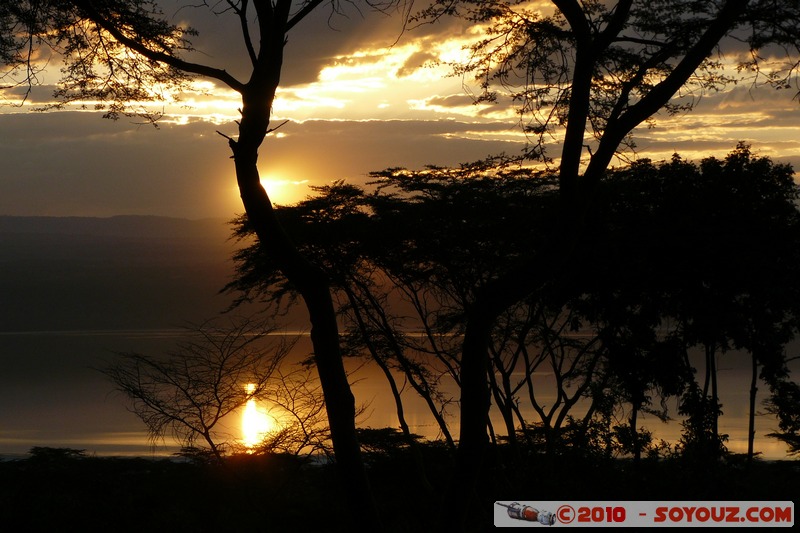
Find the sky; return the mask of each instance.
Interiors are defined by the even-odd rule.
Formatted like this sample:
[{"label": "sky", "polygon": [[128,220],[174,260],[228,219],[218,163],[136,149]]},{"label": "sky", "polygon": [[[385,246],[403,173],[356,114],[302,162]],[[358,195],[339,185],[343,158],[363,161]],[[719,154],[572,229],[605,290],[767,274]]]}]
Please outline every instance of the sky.
[{"label": "sky", "polygon": [[[451,75],[448,67],[432,63],[465,58],[464,46],[482,35],[481,28],[450,19],[403,32],[402,19],[397,13],[382,14],[343,3],[343,13],[332,15],[324,8],[290,32],[281,88],[275,101],[273,126],[288,121],[266,140],[259,159],[263,180],[276,203],[293,203],[311,192],[309,187],[343,179],[352,183],[365,183],[369,172],[397,166],[420,168],[428,164],[447,166],[478,160],[498,153],[517,154],[526,146],[513,105],[503,100],[497,105],[473,105],[471,95],[477,91],[473,80]],[[103,120],[98,112],[69,109],[41,113],[31,109],[51,101],[52,88],[58,76],[57,59],[52,59],[41,81],[23,106],[8,105],[18,101],[18,91],[8,90],[0,96],[0,137],[0,215],[109,216],[124,214],[165,215],[189,218],[230,217],[241,211],[226,140],[216,132],[235,136],[239,103],[236,93],[202,80],[178,102],[164,105],[165,116],[158,129],[124,117],[117,121]],[[800,106],[793,92],[756,88],[746,81],[723,92],[705,95],[691,114],[659,118],[653,128],[643,127],[635,132],[638,156],[662,161],[676,152],[689,159],[727,154],[741,139],[751,144],[755,153],[800,166]],[[163,1],[164,12],[173,23],[190,23],[201,32],[194,40],[197,50],[193,58],[244,76],[245,57],[234,18],[229,14],[214,16],[205,8],[176,9],[179,2]]]}]

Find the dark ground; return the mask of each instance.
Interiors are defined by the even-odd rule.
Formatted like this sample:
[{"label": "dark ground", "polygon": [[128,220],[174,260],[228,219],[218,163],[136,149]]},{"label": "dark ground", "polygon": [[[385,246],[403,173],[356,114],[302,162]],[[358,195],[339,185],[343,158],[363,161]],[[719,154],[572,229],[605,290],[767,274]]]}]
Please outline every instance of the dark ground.
[{"label": "dark ground", "polygon": [[[291,456],[248,456],[231,458],[224,467],[162,459],[88,457],[57,453],[40,453],[28,459],[0,462],[0,530],[15,531],[123,531],[216,532],[349,531],[342,498],[331,466],[307,466]],[[720,463],[702,465],[678,459],[645,461],[636,467],[628,461],[565,457],[555,459],[531,458],[527,467],[506,474],[495,468],[481,486],[476,501],[450,513],[470,512],[475,532],[492,529],[493,501],[662,500],[797,501],[800,494],[800,461],[765,462],[756,460],[752,465],[736,458]],[[389,531],[431,531],[440,511],[439,503],[449,474],[449,462],[441,449],[424,449],[430,492],[422,488],[409,453],[371,455],[369,466],[374,491]]]}]

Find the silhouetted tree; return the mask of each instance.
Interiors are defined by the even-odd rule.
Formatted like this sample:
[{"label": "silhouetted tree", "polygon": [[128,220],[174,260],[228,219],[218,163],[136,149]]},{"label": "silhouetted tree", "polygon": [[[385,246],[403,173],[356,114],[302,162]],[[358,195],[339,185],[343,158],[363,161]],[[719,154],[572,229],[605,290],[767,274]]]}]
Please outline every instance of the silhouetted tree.
[{"label": "silhouetted tree", "polygon": [[241,319],[232,319],[223,323],[207,322],[187,331],[189,339],[178,344],[176,350],[164,356],[153,356],[134,353],[118,353],[120,360],[101,370],[126,397],[130,404],[128,408],[146,424],[151,439],[160,441],[168,432],[178,440],[184,449],[203,449],[197,446],[199,440],[217,462],[221,462],[224,454],[235,448],[236,444],[228,430],[222,426],[226,417],[242,409],[249,400],[271,396],[285,384],[285,378],[277,379],[276,373],[280,364],[291,348],[291,343],[264,343],[265,337],[273,330],[264,323]]},{"label": "silhouetted tree", "polygon": [[[260,145],[275,126],[271,126],[272,106],[280,80],[285,48],[306,17],[326,5],[335,13],[338,9],[337,0],[238,0],[198,4],[214,13],[232,16],[238,21],[245,64],[249,66],[242,78],[232,74],[232,65],[215,66],[215,52],[205,51],[203,64],[188,58],[195,30],[170,23],[163,15],[159,3],[152,0],[25,0],[13,3],[4,2],[0,10],[0,59],[11,69],[3,72],[4,79],[29,87],[39,81],[40,59],[54,51],[64,63],[55,94],[61,103],[94,101],[111,118],[135,113],[154,122],[160,117],[140,106],[149,102],[158,102],[199,76],[220,83],[242,96],[237,137],[228,137],[242,203],[262,246],[271,254],[286,277],[291,281],[305,303],[309,316],[316,364],[321,379],[336,457],[352,506],[352,517],[371,529],[379,522],[361,460],[355,426],[355,403],[341,358],[335,313],[325,273],[302,254],[280,226],[270,200],[260,182],[257,164]],[[382,5],[366,0],[365,4],[377,7]]]},{"label": "silhouetted tree", "polygon": [[[649,442],[649,435],[643,431],[641,435],[637,424],[640,413],[654,414],[663,421],[667,420],[666,408],[662,400],[668,397],[679,395],[685,387],[690,370],[683,365],[682,353],[672,337],[659,341],[655,327],[609,328],[600,333],[607,351],[604,371],[608,373],[611,390],[619,404],[627,403],[630,407],[630,414],[627,421],[627,426],[620,426],[619,433],[625,437],[623,451],[631,453],[636,463],[640,460],[643,449]],[[652,407],[654,390],[662,397],[661,410]]]},{"label": "silhouetted tree", "polygon": [[[702,390],[714,402],[719,402],[716,380],[716,357],[718,352],[734,348],[750,351],[753,362],[750,405],[750,439],[751,456],[755,408],[756,381],[759,365],[765,366],[767,370],[781,368],[784,360],[783,346],[794,337],[800,322],[796,265],[800,257],[800,215],[796,202],[800,190],[794,181],[792,168],[752,154],[748,146],[742,143],[724,159],[708,158],[693,169],[678,161],[672,163],[681,173],[684,184],[678,187],[671,181],[665,181],[664,198],[666,212],[684,213],[683,218],[675,218],[680,241],[675,242],[676,268],[685,279],[671,285],[672,306],[688,345],[698,344],[704,348],[706,369]],[[690,250],[701,251],[689,260]]]},{"label": "silhouetted tree", "polygon": [[[737,80],[726,69],[725,52],[729,52],[733,62],[739,63],[741,73],[755,74],[755,79],[783,88],[795,79],[800,5],[762,0],[729,0],[718,2],[621,0],[616,2],[553,0],[550,11],[506,1],[440,0],[419,16],[429,20],[453,14],[487,26],[488,37],[474,46],[466,64],[456,65],[456,71],[473,75],[484,83],[485,92],[479,97],[487,102],[506,95],[521,103],[520,114],[525,130],[538,139],[528,155],[545,159],[544,142],[554,137],[561,139],[558,172],[563,208],[553,222],[559,229],[549,248],[560,263],[558,271],[570,271],[575,280],[591,275],[594,266],[580,261],[583,238],[595,226],[595,189],[623,144],[631,145],[631,131],[661,111],[675,113],[691,108],[695,98],[707,91],[720,89]],[[485,286],[468,311],[461,365],[462,398],[459,472],[453,484],[452,503],[464,500],[474,483],[486,450],[486,414],[489,407],[485,365],[493,323],[503,311],[536,291],[548,278],[539,263],[524,259]],[[762,50],[772,46],[787,52],[787,64],[765,73]],[[750,54],[737,55],[745,47]]]},{"label": "silhouetted tree", "polygon": [[790,454],[800,454],[800,387],[797,383],[784,378],[774,383],[772,387],[771,395],[765,402],[767,411],[777,417],[779,424],[779,430],[768,435],[786,443]]},{"label": "silhouetted tree", "polygon": [[[276,369],[269,387],[262,391],[257,399],[269,406],[269,414],[276,422],[277,428],[267,433],[261,443],[255,446],[251,453],[285,453],[295,455],[309,455],[323,453],[330,459],[334,458],[330,440],[330,429],[327,421],[324,398],[319,381],[310,365],[301,363],[286,367],[286,365]],[[363,412],[363,408],[358,408],[357,414]]]},{"label": "silhouetted tree", "polygon": [[[539,212],[515,225],[513,232],[499,233],[505,205],[452,204],[466,207],[481,220],[474,239],[477,246],[465,249],[467,258],[503,250],[487,268],[455,268],[463,281],[447,288],[460,307],[456,315],[443,314],[464,334],[455,378],[461,387],[459,457],[447,511],[468,501],[485,456],[490,399],[489,350],[500,315],[529,298],[540,298],[552,284],[563,289],[569,279],[577,292],[598,266],[584,258],[584,248],[603,227],[597,211],[599,185],[614,157],[634,129],[662,110],[673,112],[690,108],[692,97],[734,82],[716,52],[746,47],[751,54],[739,67],[774,86],[785,87],[793,80],[797,64],[791,55],[786,67],[765,72],[761,52],[772,46],[796,52],[800,12],[797,3],[766,0],[726,0],[717,2],[621,0],[612,4],[598,1],[552,0],[553,14],[532,13],[517,3],[441,0],[422,15],[433,18],[456,13],[486,26],[489,37],[473,49],[474,63],[463,66],[463,72],[476,72],[485,83],[484,99],[492,100],[494,88],[520,80],[522,89],[515,94],[530,133],[542,139],[564,128],[557,177],[561,203],[551,202],[541,215],[549,215],[548,231],[532,231],[542,219]],[[18,21],[23,31],[57,48],[66,44],[70,51],[59,95],[65,100],[94,99],[109,103],[106,111],[112,116],[131,111],[126,102],[152,99],[153,82],[177,86],[196,75],[220,81],[243,96],[238,138],[229,139],[248,222],[276,266],[305,302],[310,315],[315,354],[326,398],[337,460],[346,472],[353,510],[371,500],[359,456],[354,423],[355,404],[343,368],[328,273],[305,254],[288,237],[259,181],[256,163],[259,146],[270,131],[271,107],[278,81],[288,32],[323,2],[312,0],[293,8],[290,1],[229,2],[230,12],[239,18],[252,71],[245,82],[225,70],[182,60],[191,32],[164,22],[151,1],[121,2],[81,0],[57,2],[25,1],[0,12],[2,24]],[[455,208],[431,220],[457,233],[465,212]],[[25,51],[25,39],[11,43],[12,64],[26,68]],[[433,249],[407,249],[410,258],[420,251],[441,258],[448,243],[424,240]],[[361,515],[369,525],[377,520],[370,505]],[[547,157],[539,144],[528,152],[533,157]],[[414,220],[404,215],[397,229]],[[424,272],[435,281],[436,269]],[[249,32],[257,27],[260,41]]]},{"label": "silhouetted tree", "polygon": [[30,460],[35,462],[54,463],[62,463],[66,461],[71,461],[84,459],[87,457],[85,450],[81,449],[66,448],[60,447],[47,447],[35,446],[29,449]]},{"label": "silhouetted tree", "polygon": [[703,463],[721,457],[727,450],[724,444],[728,438],[728,434],[720,434],[716,425],[721,411],[721,407],[718,401],[705,393],[699,386],[692,386],[683,396],[678,411],[686,417],[682,423],[683,431],[678,446],[680,453],[690,459]]},{"label": "silhouetted tree", "polygon": [[[642,411],[667,419],[664,400],[695,386],[686,350],[712,336],[721,344],[745,348],[753,337],[741,327],[749,323],[763,332],[790,331],[796,322],[793,305],[796,240],[799,235],[792,168],[754,157],[743,144],[722,161],[711,157],[696,165],[676,157],[659,165],[645,159],[625,169],[610,172],[597,187],[596,223],[580,249],[596,263],[591,275],[577,281],[550,271],[547,288],[503,313],[492,328],[487,386],[502,416],[510,444],[515,447],[517,434],[529,440],[542,435],[548,451],[552,451],[576,402],[588,403],[586,416],[571,421],[572,434],[605,423],[610,438],[616,409],[629,405],[631,413],[617,434],[635,457],[643,451],[636,420]],[[308,253],[328,270],[340,294],[346,295],[340,308],[351,327],[352,349],[366,349],[384,370],[404,371],[411,382],[442,362],[457,386],[461,363],[452,341],[463,333],[466,312],[483,284],[503,269],[509,258],[526,255],[548,262],[548,217],[555,204],[551,177],[514,169],[507,174],[489,168],[468,166],[460,169],[392,170],[376,174],[380,179],[370,191],[344,183],[317,189],[318,195],[279,212],[289,232],[301,236]],[[239,279],[230,286],[250,296],[281,293],[263,282],[278,283],[280,278],[259,278],[267,259],[255,246],[238,253]],[[716,410],[705,409],[698,401],[684,401],[683,414],[694,406],[707,412],[698,418],[710,421],[715,435],[719,399],[710,387],[703,394],[718,405]],[[705,286],[719,295],[712,303],[724,307],[712,324],[703,319],[716,313],[710,303],[697,304],[697,287]],[[732,251],[759,249],[758,258],[743,257],[734,273],[728,267]],[[528,421],[519,406],[526,397],[540,419]],[[536,372],[552,374],[552,387],[532,382]],[[769,279],[781,280],[772,290],[783,292],[769,297]],[[783,343],[790,338],[766,335],[757,338]],[[758,293],[762,300],[757,307],[741,303],[753,302]],[[410,317],[408,308],[426,311]],[[403,401],[394,393],[399,413]],[[245,220],[238,231],[248,235]],[[528,223],[525,231],[518,231],[522,220]],[[484,215],[502,210],[501,217]]]},{"label": "silhouetted tree", "polygon": [[[291,207],[280,208],[279,214],[288,231],[304,244],[304,250],[324,266],[340,292],[342,317],[359,336],[351,337],[351,348],[369,352],[378,365],[400,373],[425,401],[447,441],[452,442],[442,411],[451,400],[441,394],[439,384],[446,379],[458,383],[460,316],[475,290],[497,265],[496,254],[520,254],[519,241],[505,229],[529,214],[532,199],[553,189],[551,180],[514,173],[489,177],[482,175],[484,166],[476,165],[443,175],[432,169],[418,173],[404,171],[377,173],[374,194],[344,183],[317,189],[318,195]],[[229,288],[244,291],[245,298],[264,297],[270,299],[280,293],[280,276],[261,276],[268,271],[268,259],[254,245],[238,253],[239,277]],[[505,207],[508,216],[488,226],[474,217],[482,209],[497,209]],[[242,219],[239,234],[249,235],[251,230]]]}]

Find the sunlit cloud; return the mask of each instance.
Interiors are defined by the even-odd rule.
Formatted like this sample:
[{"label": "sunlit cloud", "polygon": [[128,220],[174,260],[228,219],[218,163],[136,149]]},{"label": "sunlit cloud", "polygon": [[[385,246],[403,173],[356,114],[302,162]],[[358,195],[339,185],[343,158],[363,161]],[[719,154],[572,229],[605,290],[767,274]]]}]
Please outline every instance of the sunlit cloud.
[{"label": "sunlit cloud", "polygon": [[467,100],[458,108],[439,105],[431,101],[431,94],[464,94],[464,82],[459,78],[449,76],[451,70],[445,63],[463,56],[465,46],[473,37],[468,34],[437,40],[427,37],[389,47],[359,49],[332,58],[331,64],[322,68],[315,82],[303,85],[283,88],[278,93],[274,107],[276,115],[297,120],[304,120],[316,118],[333,119],[379,119],[405,117],[421,118],[427,115],[433,117],[445,111],[449,114],[477,117],[480,110]]},{"label": "sunlit cloud", "polygon": [[525,137],[522,131],[516,128],[510,128],[504,131],[484,131],[470,130],[456,133],[450,132],[442,134],[443,137],[453,139],[459,139],[485,141],[510,142],[525,142]]},{"label": "sunlit cloud", "polygon": [[[283,79],[290,81],[279,89],[273,107],[273,127],[288,119],[288,124],[269,136],[259,163],[274,202],[289,205],[310,194],[309,187],[344,178],[362,184],[371,171],[393,166],[456,165],[500,153],[521,154],[527,140],[520,127],[532,117],[518,115],[515,102],[501,93],[496,104],[473,103],[480,89],[469,76],[452,75],[451,64],[470,60],[469,45],[485,35],[485,28],[475,25],[460,26],[450,19],[439,28],[406,33],[398,43],[379,26],[339,41],[337,46],[318,53],[308,65],[295,59],[285,67],[305,71]],[[89,176],[117,164],[126,184],[142,183],[142,191],[158,189],[154,183],[185,187],[185,204],[175,212],[192,216],[236,212],[242,204],[234,190],[227,141],[214,132],[236,138],[242,96],[218,82],[198,79],[174,97],[165,92],[165,102],[142,104],[163,116],[161,132],[144,134],[133,119],[123,119],[112,125],[89,116],[97,102],[82,102],[83,108],[68,105],[64,110],[82,112],[21,117],[31,109],[52,103],[59,67],[53,59],[40,87],[34,87],[23,107],[0,106],[0,117],[14,135],[8,135],[4,154],[10,169],[5,179],[15,187],[42,190],[45,183],[52,189],[51,212],[75,214],[97,188],[88,185]],[[694,93],[696,110],[673,117],[660,113],[652,127],[644,125],[633,132],[637,148],[613,164],[637,158],[668,159],[675,151],[690,159],[726,155],[740,139],[752,143],[755,152],[786,161],[800,161],[800,108],[792,90],[755,88],[751,71],[745,81],[719,92]],[[180,195],[145,196],[135,202],[133,193],[119,198],[120,206],[106,208],[130,212],[155,212]],[[558,161],[564,131],[557,129],[547,140],[547,155]],[[5,186],[5,210],[20,213],[23,195]],[[21,102],[25,91],[22,86],[1,91],[0,102]],[[139,167],[148,157],[125,155],[138,144],[142,153],[157,154],[158,166]],[[724,73],[737,76],[735,62],[747,58],[745,48],[732,55]],[[193,167],[174,171],[177,150]],[[74,205],[64,207],[66,194],[57,187],[69,183]],[[528,2],[525,7],[533,10],[551,2]],[[86,165],[91,157],[103,157],[104,164]],[[328,40],[328,36],[311,36],[312,44]],[[95,136],[82,131],[92,128],[99,133]]]}]

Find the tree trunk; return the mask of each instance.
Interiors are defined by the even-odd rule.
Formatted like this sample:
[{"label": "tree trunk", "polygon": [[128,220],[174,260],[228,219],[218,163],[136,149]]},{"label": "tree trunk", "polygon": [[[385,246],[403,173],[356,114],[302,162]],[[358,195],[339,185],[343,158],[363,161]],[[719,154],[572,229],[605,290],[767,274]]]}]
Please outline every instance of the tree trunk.
[{"label": "tree trunk", "polygon": [[706,373],[704,383],[703,392],[704,400],[710,398],[711,420],[711,435],[715,453],[718,448],[719,434],[718,426],[719,410],[717,379],[716,354],[717,352],[715,343],[705,343],[705,351]]},{"label": "tree trunk", "polygon": [[712,434],[715,444],[718,442],[719,432],[718,424],[719,418],[719,410],[717,374],[716,355],[716,351],[714,351],[710,354],[711,374],[711,391],[713,415],[712,418]]},{"label": "tree trunk", "polygon": [[284,275],[300,294],[307,308],[311,325],[310,335],[316,364],[325,401],[336,462],[349,504],[351,518],[364,532],[380,529],[378,515],[361,458],[355,426],[355,401],[348,382],[340,351],[337,320],[327,279],[323,272],[304,257],[288,237],[278,221],[270,199],[261,185],[257,166],[258,148],[268,132],[270,106],[278,80],[265,75],[260,79],[261,83],[250,86],[243,94],[243,105],[238,140],[230,140],[240,193],[245,210],[262,247],[275,259]]},{"label": "tree trunk", "polygon": [[514,420],[514,397],[511,388],[509,376],[510,372],[506,372],[502,365],[502,361],[499,355],[495,353],[493,357],[497,371],[501,374],[502,384],[502,390],[498,383],[497,378],[491,364],[488,366],[488,377],[490,381],[490,389],[498,409],[502,415],[506,430],[511,455],[515,461],[518,459],[518,450]]},{"label": "tree trunk", "polygon": [[583,176],[583,181],[597,181],[607,169],[624,138],[635,128],[662,109],[690,78],[705,59],[711,55],[721,39],[729,32],[748,5],[748,0],[727,0],[709,25],[704,33],[679,61],[671,73],[664,79],[655,85],[649,93],[628,107],[621,115],[610,117],[596,150]]},{"label": "tree trunk", "polygon": [[703,396],[708,398],[710,387],[711,377],[715,350],[714,345],[710,343],[704,343],[705,367],[705,372],[703,390]]},{"label": "tree trunk", "polygon": [[216,464],[220,465],[224,465],[224,461],[221,452],[212,437],[209,430],[205,428],[202,434],[203,438],[210,448],[215,460]]},{"label": "tree trunk", "polygon": [[[346,281],[344,288],[346,294],[351,305],[353,314],[356,322],[363,335],[366,346],[373,360],[382,371],[388,382],[395,404],[398,421],[401,430],[412,453],[420,484],[426,494],[432,494],[433,488],[428,479],[423,456],[415,439],[411,432],[405,417],[404,407],[400,390],[390,368],[371,339],[367,325],[362,314],[363,307],[353,291],[348,287]],[[391,337],[393,332],[386,322],[384,317],[380,317],[387,328],[387,335]],[[396,343],[392,341],[393,348],[399,349]],[[359,283],[355,280],[350,281],[354,283]],[[375,308],[381,308],[377,304]],[[362,288],[366,290],[363,284]]]},{"label": "tree trunk", "polygon": [[747,457],[749,461],[752,461],[754,454],[755,422],[755,412],[757,392],[758,364],[758,360],[755,354],[751,353],[752,370],[751,377],[751,382],[749,398],[749,413],[748,436],[748,448]]},{"label": "tree trunk", "polygon": [[487,376],[488,346],[493,319],[500,313],[493,313],[484,309],[474,310],[468,322],[462,347],[461,382],[460,438],[456,456],[456,467],[449,490],[445,494],[439,524],[447,530],[456,531],[465,530],[470,514],[465,512],[453,513],[453,509],[472,509],[478,502],[474,502],[476,485],[487,455],[489,444],[487,429],[490,398]]},{"label": "tree trunk", "polygon": [[631,434],[633,439],[633,455],[634,463],[638,465],[641,459],[641,445],[638,433],[637,422],[640,405],[634,404],[632,407],[632,411],[630,421]]},{"label": "tree trunk", "polygon": [[377,353],[373,352],[373,358],[376,362],[384,374],[390,387],[395,403],[399,425],[409,447],[413,457],[419,483],[425,493],[429,495],[433,494],[433,488],[427,476],[425,464],[423,456],[418,444],[410,430],[404,414],[404,408],[401,395],[394,378],[389,367],[382,361]]},{"label": "tree trunk", "polygon": [[559,177],[559,189],[562,197],[567,205],[571,205],[578,196],[578,180],[581,158],[584,148],[584,140],[587,118],[589,110],[593,70],[594,66],[594,56],[588,49],[591,43],[578,41],[576,59],[571,87],[570,100],[567,125],[562,150]]},{"label": "tree trunk", "polygon": [[[441,431],[449,448],[455,450],[455,445],[444,417],[434,402],[429,386],[423,374],[418,374],[419,382],[415,373],[414,366],[405,355],[404,350],[396,338],[396,334],[379,302],[371,293],[368,286],[351,276],[348,283],[352,283],[360,287],[367,303],[358,300],[352,291],[345,289],[352,305],[360,327],[367,338],[368,334],[365,323],[358,309],[370,307],[377,314],[376,318],[385,334],[393,355],[403,371],[406,379],[419,396],[424,400]],[[382,364],[377,358],[376,351],[370,346],[374,358],[378,364]]]}]

